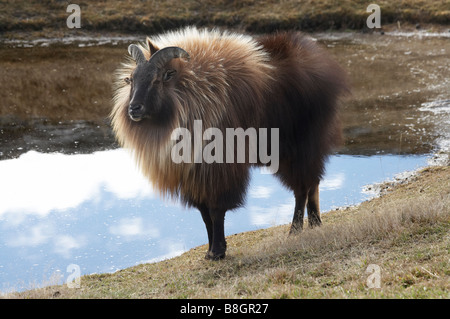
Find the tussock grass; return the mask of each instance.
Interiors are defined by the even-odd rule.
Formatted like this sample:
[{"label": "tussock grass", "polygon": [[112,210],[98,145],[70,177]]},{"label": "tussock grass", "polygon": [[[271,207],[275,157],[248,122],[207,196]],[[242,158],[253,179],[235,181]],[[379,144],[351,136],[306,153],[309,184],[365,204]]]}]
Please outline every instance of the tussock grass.
[{"label": "tussock grass", "polygon": [[[69,289],[64,286],[54,286],[9,296],[25,298],[254,298],[449,298],[450,284],[450,167],[428,168],[408,184],[396,186],[390,193],[363,203],[359,206],[330,212],[323,215],[323,227],[305,230],[298,236],[287,237],[288,225],[233,235],[227,238],[229,248],[227,259],[217,262],[203,260],[206,246],[197,247],[178,257],[157,263],[140,265],[111,274],[88,275],[81,278],[82,285],[81,289]],[[381,270],[381,285],[380,289],[368,288],[366,268],[371,264],[377,264]]]},{"label": "tussock grass", "polygon": [[[288,256],[297,256],[301,259],[307,259],[311,256],[326,255],[334,255],[341,252],[368,248],[372,245],[380,245],[387,248],[414,234],[422,232],[424,228],[433,227],[449,218],[449,212],[450,198],[447,196],[437,203],[435,198],[425,199],[418,203],[412,203],[408,200],[397,200],[394,208],[389,201],[382,203],[374,208],[368,207],[358,208],[356,213],[335,223],[325,224],[321,227],[304,231],[301,235],[293,237],[287,237],[280,233],[276,236],[270,238],[270,243],[267,239],[262,243],[258,244],[251,248],[252,252],[259,251],[262,255],[251,254],[251,251],[243,252],[242,262],[251,263],[256,259],[260,262],[265,259],[284,258]],[[329,265],[324,259],[325,268],[319,271],[326,271]]]}]

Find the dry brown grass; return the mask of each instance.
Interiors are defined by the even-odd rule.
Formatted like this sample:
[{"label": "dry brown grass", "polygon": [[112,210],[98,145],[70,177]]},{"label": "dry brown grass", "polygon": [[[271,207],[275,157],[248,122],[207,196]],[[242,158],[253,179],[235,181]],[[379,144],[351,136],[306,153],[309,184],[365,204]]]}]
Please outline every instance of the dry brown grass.
[{"label": "dry brown grass", "polygon": [[13,116],[23,119],[43,117],[54,121],[81,120],[101,121],[107,117],[111,109],[113,73],[126,51],[122,48],[95,47],[95,55],[90,48],[77,48],[69,50],[65,47],[52,46],[51,48],[40,48],[4,49],[0,50],[0,73],[0,98],[1,102],[0,117]]},{"label": "dry brown grass", "polygon": [[[82,18],[82,29],[89,31],[93,30],[154,33],[188,24],[223,26],[243,29],[256,32],[268,32],[277,29],[301,29],[305,30],[330,29],[360,29],[364,27],[367,16],[366,8],[370,2],[359,0],[355,1],[305,0],[266,0],[262,1],[252,0],[239,1],[233,0],[206,1],[188,0],[182,2],[173,0],[161,1],[136,1],[132,0],[122,1],[105,0],[84,2],[80,3]],[[0,31],[27,31],[62,32],[67,29],[65,24],[68,16],[66,9],[69,2],[53,0],[41,1],[0,1]],[[433,23],[450,24],[450,2],[438,0],[426,1],[421,0],[405,1],[396,1],[380,0],[376,2],[382,9],[381,24],[401,22],[418,23]]]},{"label": "dry brown grass", "polygon": [[[203,261],[205,246],[193,249],[178,257],[153,264],[144,264],[114,273],[85,276],[81,279],[82,285],[81,289],[69,289],[64,286],[54,286],[10,296],[30,298],[252,298],[449,298],[450,257],[450,167],[425,169],[416,179],[405,185],[398,186],[390,193],[357,206],[324,214],[324,225],[319,228],[306,230],[297,237],[287,237],[288,225],[228,236],[229,254],[225,260],[218,262]],[[365,271],[370,263],[381,267],[381,289],[368,289],[366,282],[368,275]]]}]

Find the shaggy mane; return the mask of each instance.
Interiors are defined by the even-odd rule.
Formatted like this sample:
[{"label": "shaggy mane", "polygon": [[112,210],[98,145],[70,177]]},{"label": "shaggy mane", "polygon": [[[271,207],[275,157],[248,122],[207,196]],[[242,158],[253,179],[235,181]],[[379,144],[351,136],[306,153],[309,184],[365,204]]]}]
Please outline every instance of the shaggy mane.
[{"label": "shaggy mane", "polygon": [[[253,37],[229,32],[199,30],[193,26],[182,30],[170,32],[148,39],[160,49],[171,46],[178,46],[187,51],[191,57],[190,62],[174,61],[180,67],[178,84],[168,93],[175,105],[175,115],[170,125],[158,126],[151,126],[143,122],[135,123],[128,118],[127,111],[130,100],[130,87],[125,84],[123,79],[130,76],[136,66],[132,59],[128,58],[116,75],[114,105],[111,115],[113,129],[121,146],[132,150],[134,159],[144,174],[163,196],[176,197],[180,196],[184,203],[201,202],[214,197],[214,186],[219,180],[223,188],[221,191],[234,188],[235,182],[232,175],[225,170],[217,170],[217,166],[226,164],[192,164],[188,163],[174,164],[170,158],[171,147],[177,142],[169,140],[173,130],[178,127],[186,128],[192,133],[194,120],[202,120],[203,130],[212,127],[220,128],[225,133],[225,128],[250,127],[258,127],[263,111],[265,92],[269,89],[273,67],[270,63],[270,56]],[[245,165],[239,165],[232,169],[245,178]],[[150,50],[146,44],[139,44],[146,58],[150,59]],[[195,165],[202,165],[201,169],[194,169]]]}]

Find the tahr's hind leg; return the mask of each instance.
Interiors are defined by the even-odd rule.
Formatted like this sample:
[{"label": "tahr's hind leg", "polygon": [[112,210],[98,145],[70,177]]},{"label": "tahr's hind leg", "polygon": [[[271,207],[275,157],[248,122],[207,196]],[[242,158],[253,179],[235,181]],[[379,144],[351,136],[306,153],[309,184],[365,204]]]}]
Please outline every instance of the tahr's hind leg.
[{"label": "tahr's hind leg", "polygon": [[308,223],[310,227],[321,226],[321,221],[319,205],[319,184],[317,183],[305,191],[299,191],[295,192],[295,198],[296,202],[293,220],[291,225],[290,234],[293,234],[301,232],[303,228],[303,221],[305,209],[305,205],[306,205],[308,216]]},{"label": "tahr's hind leg", "polygon": [[307,192],[305,191],[298,191],[300,192],[295,192],[295,202],[296,200],[294,214],[289,234],[292,235],[301,232],[303,228],[303,220],[304,216],[305,206],[307,199]]},{"label": "tahr's hind leg", "polygon": [[322,222],[321,221],[319,203],[319,183],[317,183],[317,184],[309,189],[308,196],[307,205],[308,223],[310,227],[313,227],[320,226]]}]

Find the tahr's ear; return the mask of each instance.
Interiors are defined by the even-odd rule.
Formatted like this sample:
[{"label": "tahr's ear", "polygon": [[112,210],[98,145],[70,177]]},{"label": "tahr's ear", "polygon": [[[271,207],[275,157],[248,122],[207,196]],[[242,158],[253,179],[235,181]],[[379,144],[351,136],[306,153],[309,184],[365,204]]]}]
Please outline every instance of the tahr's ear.
[{"label": "tahr's ear", "polygon": [[150,51],[151,56],[159,50],[159,48],[151,42],[149,38],[147,38],[147,44]]}]

